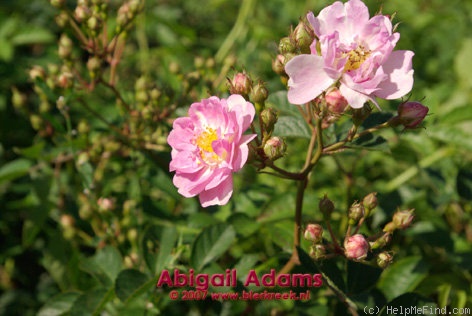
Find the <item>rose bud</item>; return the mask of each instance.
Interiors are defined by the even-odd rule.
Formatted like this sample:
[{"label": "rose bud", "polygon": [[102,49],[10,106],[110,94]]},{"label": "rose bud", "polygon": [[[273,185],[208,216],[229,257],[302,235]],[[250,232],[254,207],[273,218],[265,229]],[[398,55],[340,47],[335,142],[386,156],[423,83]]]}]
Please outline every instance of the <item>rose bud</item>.
[{"label": "rose bud", "polygon": [[356,234],[345,239],[344,244],[345,251],[345,255],[348,259],[357,260],[362,260],[366,258],[369,250],[369,244],[363,235],[359,234]]},{"label": "rose bud", "polygon": [[385,268],[389,265],[390,265],[393,260],[393,255],[388,252],[382,252],[378,254],[376,260],[379,267],[384,269]]},{"label": "rose bud", "polygon": [[275,123],[277,122],[278,118],[278,114],[276,110],[272,108],[267,108],[262,111],[260,115],[265,132],[266,132],[270,135],[274,129]]},{"label": "rose bud", "polygon": [[333,88],[326,93],[325,98],[326,104],[329,111],[334,114],[342,114],[345,110],[348,105],[348,102],[342,95],[338,88]]},{"label": "rose bud", "polygon": [[320,201],[319,204],[319,208],[325,218],[329,219],[329,218],[335,207],[333,202],[325,195]]},{"label": "rose bud", "polygon": [[393,216],[393,217],[392,221],[396,229],[404,229],[410,226],[414,218],[413,211],[414,213],[414,209],[409,209],[411,210],[407,210],[397,211]]},{"label": "rose bud", "polygon": [[228,79],[229,83],[229,90],[231,94],[239,94],[243,96],[247,96],[250,92],[253,84],[251,79],[247,74],[243,72],[244,73],[236,73],[233,77],[232,79]]},{"label": "rose bud", "polygon": [[425,106],[418,102],[410,101],[401,104],[398,108],[398,116],[400,123],[407,129],[413,129],[418,127],[422,122],[428,113],[429,108]]},{"label": "rose bud", "polygon": [[322,226],[318,224],[308,224],[304,232],[304,237],[305,239],[314,243],[318,243],[322,240],[323,230]]},{"label": "rose bud", "polygon": [[348,212],[349,223],[350,225],[354,225],[358,223],[360,219],[364,216],[364,206],[361,204],[357,202],[356,202],[352,204]]},{"label": "rose bud", "polygon": [[282,157],[285,154],[286,150],[286,144],[282,138],[276,137],[271,137],[264,145],[263,149],[265,154],[267,158],[271,160],[275,160]]},{"label": "rose bud", "polygon": [[326,254],[326,249],[324,245],[319,244],[315,244],[310,247],[309,256],[316,260],[324,258]]}]

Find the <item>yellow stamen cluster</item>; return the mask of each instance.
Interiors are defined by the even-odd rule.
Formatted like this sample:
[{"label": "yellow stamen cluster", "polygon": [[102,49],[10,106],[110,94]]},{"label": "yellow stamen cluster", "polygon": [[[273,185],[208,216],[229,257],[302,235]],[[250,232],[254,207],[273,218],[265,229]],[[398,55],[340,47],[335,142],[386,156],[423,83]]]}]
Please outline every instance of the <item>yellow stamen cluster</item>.
[{"label": "yellow stamen cluster", "polygon": [[345,65],[344,69],[346,72],[349,71],[358,69],[361,65],[369,56],[371,52],[367,50],[365,50],[363,46],[359,45],[355,50],[352,50],[344,54],[348,57],[348,59]]},{"label": "yellow stamen cluster", "polygon": [[208,163],[217,162],[219,159],[218,155],[214,151],[212,147],[213,141],[218,140],[218,136],[216,130],[207,126],[205,130],[198,136],[196,140],[196,144],[200,150],[200,155],[202,159]]}]

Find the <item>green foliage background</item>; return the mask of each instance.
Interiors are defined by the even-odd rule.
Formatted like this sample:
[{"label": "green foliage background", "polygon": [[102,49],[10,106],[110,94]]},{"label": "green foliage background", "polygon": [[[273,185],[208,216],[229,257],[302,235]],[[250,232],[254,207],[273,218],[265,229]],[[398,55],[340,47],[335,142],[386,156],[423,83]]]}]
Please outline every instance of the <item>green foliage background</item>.
[{"label": "green foliage background", "polygon": [[[234,196],[227,206],[202,209],[197,200],[181,198],[172,184],[167,167],[170,149],[166,147],[165,138],[170,126],[166,121],[144,126],[156,137],[125,144],[104,124],[78,103],[69,103],[70,122],[56,109],[57,91],[51,91],[46,103],[35,94],[27,72],[34,65],[58,64],[57,45],[61,30],[53,21],[57,11],[44,0],[19,0],[0,2],[0,315],[86,315],[103,313],[107,315],[268,315],[344,315],[345,307],[324,287],[313,290],[313,299],[305,302],[292,301],[236,302],[170,301],[167,290],[154,287],[161,270],[178,268],[185,271],[192,267],[202,273],[216,273],[235,267],[242,278],[251,269],[264,273],[273,268],[280,269],[291,255],[295,188],[291,181],[275,181],[270,175],[258,174],[249,166],[236,176]],[[360,306],[412,306],[416,304],[452,308],[472,308],[472,34],[472,2],[463,0],[367,1],[371,14],[381,9],[386,15],[395,12],[401,38],[397,47],[414,51],[415,86],[410,99],[420,100],[430,108],[424,129],[409,131],[385,131],[381,134],[389,143],[378,151],[345,151],[335,158],[325,157],[313,172],[304,202],[304,222],[322,220],[317,207],[320,197],[326,194],[336,203],[335,226],[342,230],[342,218],[351,202],[377,191],[380,205],[363,233],[378,232],[397,208],[416,208],[415,226],[395,235],[392,248],[396,253],[394,264],[382,273],[354,263],[330,262],[324,266],[337,280],[337,284]],[[136,98],[134,87],[137,79],[143,75],[166,95],[159,103],[161,109],[171,105],[176,106],[176,115],[184,115],[189,104],[213,93],[226,94],[225,84],[213,86],[203,78],[217,78],[230,56],[235,59],[232,67],[243,69],[266,82],[271,94],[269,101],[285,113],[292,113],[283,95],[284,86],[271,69],[271,60],[277,55],[277,43],[307,11],[317,12],[331,1],[292,1],[148,0],[134,27],[128,33],[128,42],[120,66],[120,87],[131,104]],[[126,123],[128,114],[115,105],[115,96],[105,89],[98,89],[93,93],[65,91],[66,101],[85,97],[89,107],[105,116],[115,127]],[[307,141],[299,134],[287,138],[288,154],[279,164],[297,169],[302,162]],[[186,93],[181,83],[189,73],[197,74],[198,82],[190,93]],[[100,211],[97,202],[100,197],[113,197],[115,207],[109,211]],[[318,269],[306,258],[298,271],[316,273]],[[240,27],[232,29],[244,5],[248,13]],[[395,110],[399,102],[381,102],[384,112]],[[157,150],[142,147],[140,141],[158,144]],[[279,136],[290,136],[290,129],[279,128]],[[214,57],[215,64],[197,65]],[[46,125],[34,126],[37,116]],[[82,131],[77,127],[86,122],[89,128]],[[214,288],[210,291],[227,291],[231,289]],[[110,1],[111,6],[118,6],[120,1]],[[228,77],[235,71],[228,68]]]}]

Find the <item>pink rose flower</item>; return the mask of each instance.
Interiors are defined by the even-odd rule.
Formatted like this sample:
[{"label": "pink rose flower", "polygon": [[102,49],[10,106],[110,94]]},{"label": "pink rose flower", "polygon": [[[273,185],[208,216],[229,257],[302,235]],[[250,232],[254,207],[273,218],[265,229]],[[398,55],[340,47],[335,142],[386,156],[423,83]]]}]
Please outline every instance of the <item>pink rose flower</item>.
[{"label": "pink rose flower", "polygon": [[344,4],[338,1],[322,10],[316,18],[310,11],[307,18],[314,30],[316,37],[311,46],[311,54],[304,54],[296,56],[287,63],[285,69],[289,77],[288,86],[289,86],[288,99],[292,104],[303,104],[311,101],[331,86],[339,83],[340,92],[352,108],[360,108],[369,100],[375,103],[375,98],[394,99],[402,97],[411,90],[413,83],[412,56],[415,54],[411,51],[392,51],[400,37],[399,33],[393,33],[391,21],[387,16],[379,15],[369,18],[368,9],[361,0],[350,0]]},{"label": "pink rose flower", "polygon": [[178,188],[178,192],[187,198],[199,195],[200,202],[204,208],[211,205],[225,205],[229,200],[233,191],[232,173],[240,170],[247,161],[248,153],[248,144],[256,135],[242,135],[250,125],[255,115],[254,106],[239,95],[232,95],[227,99],[220,99],[214,96],[191,105],[188,112],[188,117],[177,118],[173,124],[173,129],[170,133],[167,140],[172,149],[172,160],[170,164],[170,171],[176,171],[173,180],[174,185]]}]

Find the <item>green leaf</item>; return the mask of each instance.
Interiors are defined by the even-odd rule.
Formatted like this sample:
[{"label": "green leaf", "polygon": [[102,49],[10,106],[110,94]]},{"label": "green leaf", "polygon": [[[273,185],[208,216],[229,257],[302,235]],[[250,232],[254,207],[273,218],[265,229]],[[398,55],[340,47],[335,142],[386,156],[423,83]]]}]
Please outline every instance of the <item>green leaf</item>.
[{"label": "green leaf", "polygon": [[305,122],[302,118],[298,117],[288,116],[279,117],[274,129],[274,134],[278,136],[291,137],[299,137],[311,139],[311,133]]},{"label": "green leaf", "polygon": [[295,116],[300,115],[300,113],[295,105],[289,103],[288,100],[287,95],[287,91],[285,90],[281,90],[270,94],[266,102],[266,106],[272,107],[276,108],[279,112],[279,115],[284,116],[288,115],[289,116]]},{"label": "green leaf", "polygon": [[[434,315],[434,309],[438,306],[429,300],[417,294],[413,293],[405,293],[386,304],[381,310],[378,315],[380,316],[395,315],[416,315],[420,314],[429,315]],[[431,308],[433,312],[431,314]],[[408,308],[408,310],[405,309]]]},{"label": "green leaf", "polygon": [[111,286],[116,278],[121,269],[122,265],[122,259],[121,255],[117,249],[111,246],[107,246],[96,253],[93,257],[85,259],[80,265],[83,270],[91,274],[100,281],[103,285],[107,286]]},{"label": "green leaf", "polygon": [[[148,281],[148,277],[140,271],[133,269],[127,269],[122,271],[121,271],[116,280],[115,287],[115,292],[117,297],[123,302],[128,301],[137,296],[145,292],[149,287]],[[153,285],[154,281],[150,284]]]},{"label": "green leaf", "polygon": [[155,268],[154,272],[157,273],[166,268],[172,259],[172,251],[176,242],[178,236],[177,231],[174,226],[169,227],[165,227],[162,232],[160,240],[160,246],[158,254]]},{"label": "green leaf", "polygon": [[70,311],[74,303],[80,295],[80,293],[74,292],[66,292],[53,297],[47,301],[45,305],[40,309],[37,315],[40,316],[59,316],[64,314]]},{"label": "green leaf", "polygon": [[71,310],[70,315],[73,316],[82,316],[99,315],[105,304],[113,298],[113,287],[111,290],[99,289],[91,290],[77,298],[74,303]]},{"label": "green leaf", "polygon": [[376,135],[376,136],[370,133],[367,134],[357,139],[353,142],[349,144],[346,145],[346,147],[363,149],[380,151],[388,153],[390,152],[390,148],[389,147],[386,139],[381,136]]},{"label": "green leaf", "polygon": [[173,250],[178,236],[176,228],[174,226],[166,227],[154,225],[148,227],[144,233],[141,243],[144,258],[149,270],[155,273],[159,273],[163,269],[172,261],[172,250]]},{"label": "green leaf", "polygon": [[472,108],[469,103],[468,105],[461,106],[453,109],[449,112],[443,115],[441,115],[441,119],[440,124],[449,126],[466,121],[468,121],[472,120]]},{"label": "green leaf", "polygon": [[22,28],[21,33],[14,35],[11,39],[11,43],[16,46],[19,45],[42,44],[54,42],[54,35],[50,31],[46,29],[36,28],[28,28],[23,30]]},{"label": "green leaf", "polygon": [[465,167],[460,169],[457,175],[456,182],[457,191],[460,197],[466,200],[472,200],[472,176],[471,165],[469,165]]},{"label": "green leaf", "polygon": [[20,158],[5,164],[0,169],[0,183],[13,180],[20,177],[25,175],[28,174],[29,170],[32,165],[31,161],[29,160]]},{"label": "green leaf", "polygon": [[229,248],[236,238],[236,233],[233,227],[227,224],[220,224],[208,227],[201,232],[196,238],[192,248],[191,261],[192,267],[198,271],[202,269],[204,266],[220,257]]},{"label": "green leaf", "polygon": [[428,264],[422,260],[421,256],[413,256],[411,257],[404,258],[392,264],[387,270],[385,270],[378,284],[379,289],[383,292],[388,301],[405,293],[413,291],[426,276],[429,268]]},{"label": "green leaf", "polygon": [[456,55],[455,60],[455,70],[459,78],[457,82],[461,83],[464,86],[470,88],[472,87],[472,78],[470,74],[472,73],[472,65],[470,62],[472,47],[472,38],[465,38],[462,43],[462,47]]},{"label": "green leaf", "polygon": [[10,41],[5,40],[5,39],[0,37],[0,60],[7,62],[11,61],[13,56],[13,50],[14,52],[13,46]]},{"label": "green leaf", "polygon": [[88,162],[83,162],[85,163],[77,164],[77,168],[79,172],[82,177],[83,186],[86,188],[91,188],[93,180],[93,173],[94,173],[92,165]]},{"label": "green leaf", "polygon": [[241,235],[245,237],[249,236],[259,230],[260,225],[258,222],[251,218],[247,215],[243,213],[238,212],[233,214],[228,218],[228,222],[230,222],[233,226],[238,234]]},{"label": "green leaf", "polygon": [[347,266],[347,280],[348,294],[356,295],[368,290],[374,286],[379,278],[383,270],[379,268],[370,266],[360,263],[352,261],[348,261]]}]

